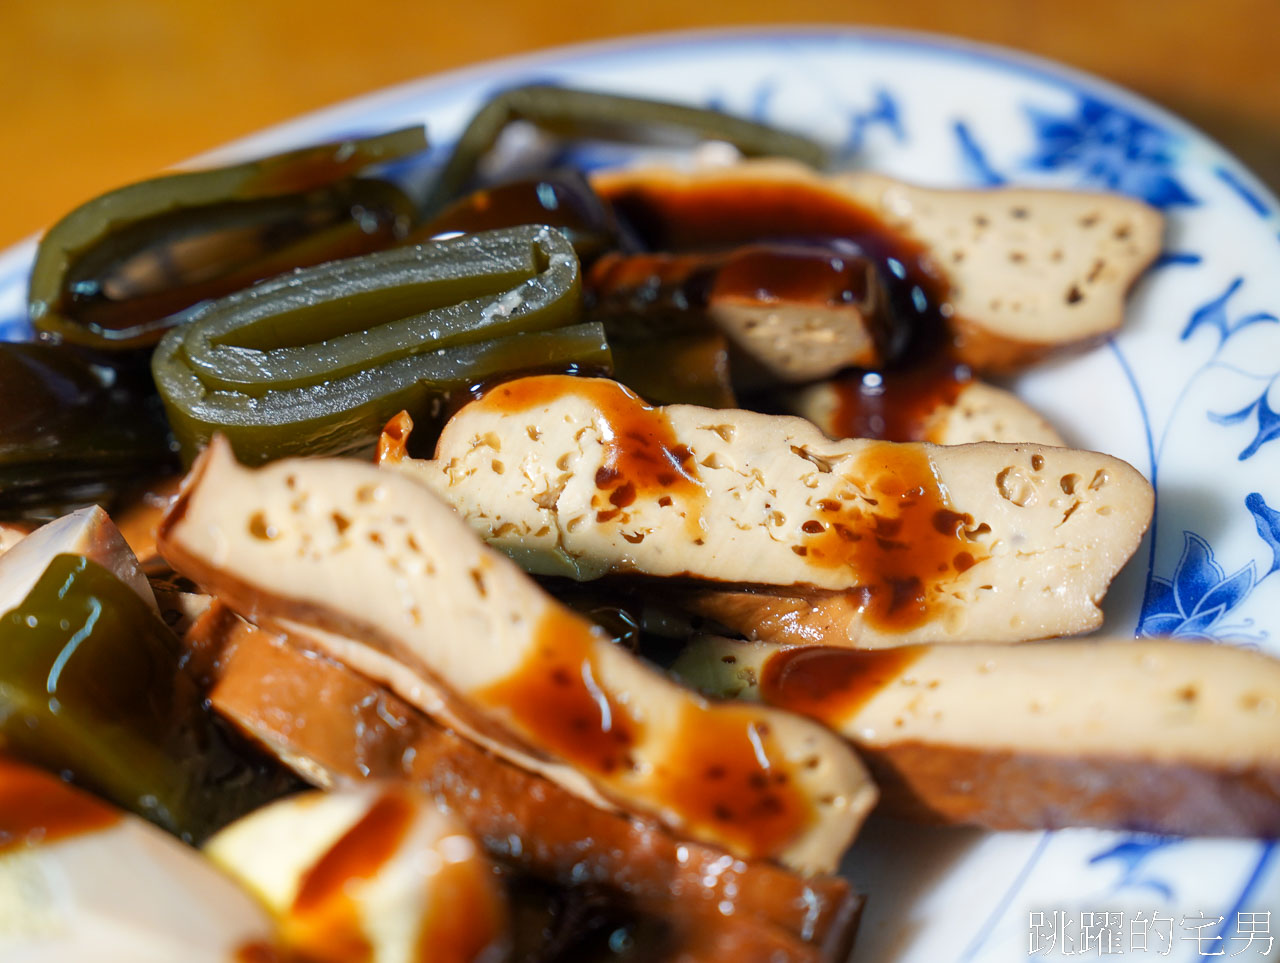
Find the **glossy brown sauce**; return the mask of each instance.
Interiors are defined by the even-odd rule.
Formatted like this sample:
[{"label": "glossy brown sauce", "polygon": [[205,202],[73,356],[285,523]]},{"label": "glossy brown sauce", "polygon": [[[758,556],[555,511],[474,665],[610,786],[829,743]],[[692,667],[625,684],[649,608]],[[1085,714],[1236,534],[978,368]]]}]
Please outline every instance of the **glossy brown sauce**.
[{"label": "glossy brown sauce", "polygon": [[848,475],[857,480],[864,497],[823,500],[815,517],[803,523],[801,548],[808,563],[820,568],[848,569],[857,583],[849,592],[869,626],[886,631],[908,631],[937,616],[949,601],[937,591],[938,586],[976,564],[986,554],[974,538],[978,533],[971,516],[954,513],[935,477],[927,454],[918,448],[878,442],[868,447]]},{"label": "glossy brown sauce", "polygon": [[784,238],[850,238],[870,235],[893,239],[896,254],[905,262],[924,262],[927,258],[925,246],[893,232],[875,212],[824,185],[793,180],[747,179],[705,180],[681,184],[654,179],[650,182],[604,185],[600,191],[622,218],[630,222],[650,249],[672,251],[734,246],[758,240]]},{"label": "glossy brown sauce", "polygon": [[598,299],[641,298],[657,300],[681,298],[699,305],[722,298],[738,298],[767,303],[789,301],[836,306],[860,301],[867,295],[868,279],[865,263],[843,257],[827,248],[789,244],[752,244],[724,253],[646,253],[629,255],[616,253],[602,258],[590,271],[588,281]]},{"label": "glossy brown sauce", "polygon": [[859,650],[818,647],[798,647],[784,650],[772,655],[764,665],[759,682],[761,698],[767,703],[835,725],[850,718],[875,695],[895,680],[925,652],[923,645],[875,650]]},{"label": "glossy brown sauce", "polygon": [[39,845],[103,830],[114,825],[122,818],[119,812],[90,795],[74,788],[49,773],[0,756],[0,853],[31,845]]},{"label": "glossy brown sauce", "polygon": [[830,432],[837,437],[858,437],[900,442],[933,441],[931,419],[939,409],[955,404],[960,394],[973,379],[972,373],[967,366],[954,360],[947,351],[939,351],[913,365],[876,372],[857,371],[835,378],[829,383],[836,394],[836,404],[831,416]]},{"label": "glossy brown sauce", "polygon": [[391,790],[383,793],[369,809],[302,877],[288,922],[286,941],[307,953],[314,953],[327,960],[362,961],[372,958],[372,948],[366,936],[357,910],[346,889],[351,882],[371,879],[393,857],[408,831],[414,816],[414,805],[404,792]]},{"label": "glossy brown sauce", "polygon": [[866,298],[870,286],[867,265],[859,259],[844,257],[829,249],[779,245],[752,245],[737,250],[717,273],[711,299],[738,298],[766,303],[793,301],[835,306],[860,302]]},{"label": "glossy brown sauce", "polygon": [[485,704],[504,708],[525,732],[537,738],[541,746],[594,774],[608,776],[631,769],[630,751],[639,736],[639,726],[626,709],[600,683],[593,650],[602,641],[585,619],[555,604],[542,617],[536,630],[533,648],[526,662],[512,675],[487,688],[478,696]]},{"label": "glossy brown sauce", "polygon": [[606,452],[604,462],[594,478],[599,493],[593,500],[598,524],[616,519],[639,498],[679,497],[685,506],[690,527],[696,529],[705,497],[690,450],[678,441],[671,423],[661,410],[649,405],[631,391],[611,380],[578,378],[564,375],[545,375],[505,382],[488,391],[479,402],[483,407],[507,413],[521,412],[535,407],[553,404],[563,396],[578,396],[594,406]]},{"label": "glossy brown sauce", "polygon": [[814,815],[808,799],[794,781],[758,710],[719,704],[712,709],[692,707],[685,710],[677,746],[666,767],[656,774],[662,798],[684,817],[689,828],[710,830],[737,850],[758,857],[776,857],[809,825]]}]

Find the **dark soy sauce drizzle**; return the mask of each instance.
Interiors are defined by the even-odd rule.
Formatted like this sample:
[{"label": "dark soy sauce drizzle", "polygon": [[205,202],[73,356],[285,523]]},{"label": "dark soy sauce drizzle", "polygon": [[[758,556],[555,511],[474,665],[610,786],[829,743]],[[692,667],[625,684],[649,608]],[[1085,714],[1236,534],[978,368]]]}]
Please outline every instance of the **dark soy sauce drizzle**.
[{"label": "dark soy sauce drizzle", "polygon": [[[767,244],[778,252],[770,258],[754,257],[740,275],[735,271],[721,290],[749,296],[754,290],[794,297],[804,279],[782,251],[806,250],[844,264],[858,260],[871,264],[887,296],[887,320],[876,331],[889,362],[875,372],[851,371],[834,379],[838,400],[833,426],[838,434],[895,441],[924,441],[928,417],[941,405],[952,403],[973,375],[953,357],[947,325],[949,286],[920,243],[891,229],[874,211],[819,185],[789,182],[738,182],[674,186],[668,184],[630,185],[604,193],[624,222],[653,250],[697,253],[702,258],[740,246]],[[709,296],[716,280],[704,270],[702,277],[691,272],[682,298],[696,305]],[[620,279],[598,271],[591,278],[605,292]],[[658,275],[640,290],[655,296],[669,280]],[[809,278],[810,290],[820,297],[824,288]],[[856,298],[856,287],[850,286],[838,298]],[[786,275],[796,278],[796,285],[784,287]]]}]

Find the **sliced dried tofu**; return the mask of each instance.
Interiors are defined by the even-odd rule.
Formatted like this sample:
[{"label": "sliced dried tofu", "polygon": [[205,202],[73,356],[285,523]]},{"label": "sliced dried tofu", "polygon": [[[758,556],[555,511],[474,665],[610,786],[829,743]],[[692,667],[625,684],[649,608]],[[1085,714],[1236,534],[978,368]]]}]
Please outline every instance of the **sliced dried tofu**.
[{"label": "sliced dried tofu", "polygon": [[534,572],[588,579],[615,572],[678,577],[734,585],[773,586],[780,594],[842,600],[851,614],[843,644],[984,639],[1014,641],[1087,631],[1100,623],[1099,603],[1112,579],[1136,548],[1151,517],[1151,485],[1127,463],[1103,454],[1042,446],[982,444],[948,447],[860,440],[831,441],[805,419],[689,406],[649,407],[621,386],[608,380],[542,376],[501,384],[454,415],[440,437],[434,462],[405,459],[393,464],[439,493],[486,540]]},{"label": "sliced dried tofu", "polygon": [[664,168],[634,168],[593,174],[592,186],[649,230],[648,241],[660,248],[748,243],[764,237],[888,237],[897,248],[899,266],[916,264],[924,283],[941,288],[942,312],[964,362],[983,369],[1006,370],[1037,360],[1054,350],[1091,343],[1120,327],[1128,289],[1159,252],[1164,219],[1153,207],[1121,195],[1028,189],[944,190],[915,187],[878,174],[859,172],[823,176],[802,165],[780,160],[749,160],[733,166],[683,171]]},{"label": "sliced dried tofu", "polygon": [[271,919],[250,896],[187,845],[150,823],[121,811],[39,769],[0,756],[0,959],[24,963],[65,963],[76,959],[105,963],[225,963],[240,958],[238,951],[253,946],[269,954],[275,934]]},{"label": "sliced dried tofu", "polygon": [[[906,414],[895,412],[893,416],[905,433],[895,440],[919,440],[941,445],[955,445],[981,442],[1026,443],[1063,447],[1067,444],[1045,418],[1011,392],[977,380],[957,385],[954,393],[923,399],[921,404],[908,406]],[[850,410],[853,406],[849,396],[858,386],[840,381],[828,381],[809,386],[786,396],[786,406],[789,411],[812,422],[831,438],[861,437]]]},{"label": "sliced dried tofu", "polygon": [[22,602],[43,574],[52,558],[60,554],[81,555],[104,567],[122,581],[155,610],[157,605],[153,592],[132,551],[105,511],[95,505],[71,513],[42,526],[17,542],[0,556],[0,613],[7,612]]},{"label": "sliced dried tofu", "polygon": [[707,703],[609,641],[604,633],[551,598],[507,559],[487,549],[447,507],[412,480],[353,461],[334,459],[285,460],[252,471],[238,465],[225,441],[219,439],[199,458],[159,533],[160,552],[176,568],[258,623],[276,621],[315,627],[320,641],[338,635],[406,668],[389,682],[403,699],[418,704],[414,681],[447,692],[470,712],[473,727],[553,761],[571,763],[608,799],[658,818],[676,831],[750,858],[773,858],[806,872],[833,867],[874,800],[874,789],[851,750],[817,724],[773,710]]},{"label": "sliced dried tofu", "polygon": [[454,814],[495,858],[514,870],[566,886],[588,880],[618,894],[630,909],[661,918],[685,945],[709,948],[739,943],[739,953],[709,954],[712,959],[775,960],[779,943],[793,943],[786,958],[795,959],[800,939],[830,960],[846,959],[863,900],[840,876],[801,877],[771,862],[734,860],[725,870],[723,850],[671,834],[649,819],[603,811],[574,797],[561,787],[506,762],[431,722],[402,700],[351,669],[244,621],[216,602],[183,639],[197,660],[214,653],[216,681],[208,693],[211,705],[241,731],[315,785],[326,787],[372,779],[407,779]]},{"label": "sliced dried tofu", "polygon": [[430,959],[442,963],[496,963],[507,958],[509,938],[505,900],[493,867],[477,843],[454,818],[441,811],[431,799],[401,782],[295,795],[262,808],[230,824],[204,844],[204,853],[219,867],[253,894],[277,919],[281,944],[306,959],[415,960],[430,946]]},{"label": "sliced dried tofu", "polygon": [[2,555],[34,531],[36,527],[34,524],[18,522],[0,522],[0,555]]},{"label": "sliced dried tofu", "polygon": [[881,216],[890,228],[924,244],[948,283],[951,312],[948,320],[961,360],[987,370],[1007,370],[1029,363],[1060,347],[1093,343],[1117,329],[1122,322],[1126,293],[1162,248],[1163,217],[1141,201],[1119,195],[1015,188],[964,191],[917,188],[878,174],[855,172],[832,176],[830,183]]},{"label": "sliced dried tofu", "polygon": [[687,682],[715,695],[762,701],[818,718],[851,740],[876,775],[887,811],[919,819],[1011,829],[1097,826],[1179,834],[1277,836],[1280,821],[1280,660],[1229,646],[1166,640],[1098,639],[1047,642],[1018,646],[914,646],[872,653],[816,648],[795,649],[709,638],[692,643],[673,668]]}]

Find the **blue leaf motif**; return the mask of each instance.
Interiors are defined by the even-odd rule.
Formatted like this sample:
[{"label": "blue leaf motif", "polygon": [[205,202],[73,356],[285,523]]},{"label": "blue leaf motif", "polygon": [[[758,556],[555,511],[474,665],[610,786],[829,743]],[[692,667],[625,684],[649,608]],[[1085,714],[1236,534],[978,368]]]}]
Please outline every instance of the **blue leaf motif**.
[{"label": "blue leaf motif", "polygon": [[1212,549],[1203,538],[1192,532],[1184,532],[1184,551],[1175,571],[1173,583],[1174,594],[1180,611],[1189,617],[1194,614],[1200,601],[1208,594],[1211,589],[1223,580],[1224,573],[1214,560]]},{"label": "blue leaf motif", "polygon": [[993,168],[980,145],[965,122],[957,120],[952,126],[960,149],[962,161],[969,177],[978,184],[984,186],[998,186],[1006,183],[1006,178]]},{"label": "blue leaf motif", "polygon": [[1271,549],[1273,553],[1273,563],[1263,577],[1280,568],[1280,513],[1268,506],[1260,492],[1254,492],[1247,496],[1245,502],[1246,506],[1253,516],[1258,533]]},{"label": "blue leaf motif", "polygon": [[897,141],[903,142],[907,139],[899,105],[892,95],[885,88],[877,88],[873,93],[874,100],[870,107],[864,110],[851,110],[848,115],[848,132],[838,152],[839,157],[846,158],[856,154],[861,150],[867,131],[877,125],[885,127]]},{"label": "blue leaf motif", "polygon": [[1225,607],[1219,606],[1218,607],[1193,614],[1179,625],[1172,634],[1177,637],[1192,639],[1199,639],[1206,638],[1208,630],[1225,612]]},{"label": "blue leaf motif", "polygon": [[1220,609],[1224,612],[1233,608],[1245,598],[1255,585],[1255,564],[1250,562],[1239,570],[1217,584],[1203,597],[1197,608],[1197,612],[1213,609]]},{"label": "blue leaf motif", "polygon": [[1121,876],[1113,888],[1113,892],[1127,888],[1149,889],[1159,894],[1167,901],[1172,900],[1174,895],[1172,887],[1165,881],[1156,877],[1141,875],[1143,865],[1152,855],[1169,846],[1181,842],[1178,838],[1134,834],[1124,841],[1094,855],[1088,861],[1090,866],[1112,861],[1119,863],[1121,867]]},{"label": "blue leaf motif", "polygon": [[1176,635],[1185,621],[1181,613],[1154,613],[1149,615],[1141,622],[1141,634],[1152,638]]},{"label": "blue leaf motif", "polygon": [[1081,183],[1137,196],[1162,209],[1174,206],[1191,206],[1199,203],[1173,174],[1175,148],[1180,144],[1171,134],[1129,113],[1086,94],[1080,94],[1074,116],[1059,116],[1035,107],[1026,108],[1038,142],[1035,151],[1024,163],[1031,169],[1051,171],[1075,170]]},{"label": "blue leaf motif", "polygon": [[1239,423],[1243,421],[1251,414],[1257,406],[1259,400],[1255,399],[1246,406],[1238,411],[1224,414],[1220,414],[1212,412],[1208,412],[1209,419],[1218,424],[1223,425],[1231,425]]},{"label": "blue leaf motif", "polygon": [[1220,343],[1229,336],[1229,323],[1227,319],[1226,308],[1227,303],[1243,284],[1243,277],[1236,277],[1228,286],[1222,295],[1207,302],[1195,310],[1181,334],[1179,339],[1187,341],[1193,333],[1202,326],[1208,325],[1218,330]]},{"label": "blue leaf motif", "polygon": [[1186,341],[1202,326],[1210,326],[1218,332],[1220,346],[1232,336],[1245,328],[1258,323],[1274,323],[1280,320],[1276,316],[1266,312],[1256,312],[1245,315],[1235,322],[1230,321],[1227,310],[1228,302],[1243,285],[1244,277],[1236,277],[1221,295],[1207,302],[1195,310],[1181,334],[1179,339]]},{"label": "blue leaf motif", "polygon": [[1280,415],[1269,406],[1266,391],[1257,400],[1254,407],[1257,423],[1257,430],[1253,441],[1238,455],[1238,460],[1244,461],[1253,456],[1265,444],[1280,436]]}]

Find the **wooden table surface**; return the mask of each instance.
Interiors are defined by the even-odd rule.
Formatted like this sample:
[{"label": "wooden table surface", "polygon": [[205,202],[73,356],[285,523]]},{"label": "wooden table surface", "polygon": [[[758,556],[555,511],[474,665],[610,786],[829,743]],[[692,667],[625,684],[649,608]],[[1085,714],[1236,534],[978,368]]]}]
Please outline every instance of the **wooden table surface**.
[{"label": "wooden table surface", "polygon": [[405,0],[274,2],[270,0],[5,0],[0,6],[0,156],[6,157],[6,200],[0,207],[0,247],[38,230],[83,200],[274,122],[383,86],[483,60],[575,42],[665,30],[784,22],[863,24],[923,29],[1012,46],[1067,62],[1121,83],[1180,113],[1235,152],[1274,188],[1280,188],[1280,7],[1278,0],[976,0],[789,0],[784,4],[759,0],[650,0],[618,6],[583,0],[495,0],[447,4]]}]

